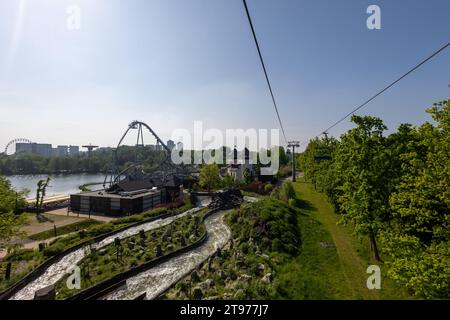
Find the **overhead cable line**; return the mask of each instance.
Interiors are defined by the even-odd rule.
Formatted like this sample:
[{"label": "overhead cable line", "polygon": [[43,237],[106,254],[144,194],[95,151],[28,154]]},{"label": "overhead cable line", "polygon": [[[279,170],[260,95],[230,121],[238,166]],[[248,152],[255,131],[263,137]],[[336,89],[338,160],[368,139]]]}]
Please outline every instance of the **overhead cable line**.
[{"label": "overhead cable line", "polygon": [[404,74],[377,93],[350,112],[317,135],[315,138],[323,134],[328,134],[328,131],[362,108],[365,106],[377,97],[392,87],[397,83],[410,74],[416,70],[421,66],[436,56],[447,48],[450,44],[449,42],[422,61]]},{"label": "overhead cable line", "polygon": [[269,79],[264,62],[258,42],[253,25],[249,11],[247,5],[246,0],[243,0],[243,2],[248,19],[256,46],[262,66],[265,76],[270,93],[275,111],[276,111],[277,116],[282,132],[285,142],[286,143],[288,143],[284,128],[278,109],[276,102]]}]

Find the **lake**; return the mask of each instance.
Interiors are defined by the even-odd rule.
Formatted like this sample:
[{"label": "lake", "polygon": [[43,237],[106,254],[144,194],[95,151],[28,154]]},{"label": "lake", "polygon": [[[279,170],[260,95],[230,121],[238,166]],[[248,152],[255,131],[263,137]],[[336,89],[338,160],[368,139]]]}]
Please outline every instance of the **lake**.
[{"label": "lake", "polygon": [[89,183],[100,183],[100,185],[91,186],[88,188],[97,189],[102,188],[102,186],[105,176],[104,174],[63,174],[47,175],[44,174],[40,175],[15,175],[6,177],[11,183],[15,190],[19,190],[26,188],[30,190],[29,198],[35,198],[38,180],[45,180],[49,175],[51,179],[49,186],[46,191],[46,195],[51,195],[62,194],[67,195],[80,192],[79,187],[81,185]]}]

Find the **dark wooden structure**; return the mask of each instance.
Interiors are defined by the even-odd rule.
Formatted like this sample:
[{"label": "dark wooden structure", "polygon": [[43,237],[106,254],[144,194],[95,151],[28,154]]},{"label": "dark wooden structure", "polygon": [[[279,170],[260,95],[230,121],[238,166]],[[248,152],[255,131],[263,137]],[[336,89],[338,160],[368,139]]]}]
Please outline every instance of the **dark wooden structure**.
[{"label": "dark wooden structure", "polygon": [[113,216],[136,214],[152,209],[161,204],[172,202],[181,195],[183,181],[174,175],[170,175],[164,178],[154,178],[146,180],[122,180],[106,190],[91,191],[70,195],[70,207],[71,211],[85,213],[100,213]]}]

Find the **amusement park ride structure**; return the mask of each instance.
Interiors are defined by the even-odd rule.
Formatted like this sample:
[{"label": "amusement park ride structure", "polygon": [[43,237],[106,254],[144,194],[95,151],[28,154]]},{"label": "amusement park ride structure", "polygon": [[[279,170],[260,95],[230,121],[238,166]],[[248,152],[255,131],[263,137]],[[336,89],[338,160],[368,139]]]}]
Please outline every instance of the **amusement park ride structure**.
[{"label": "amusement park ride structure", "polygon": [[[184,168],[176,165],[171,161],[171,150],[160,138],[150,126],[143,122],[134,119],[128,126],[118,143],[113,154],[113,168],[105,177],[103,187],[107,190],[112,188],[116,184],[123,180],[141,180],[150,179],[156,177],[164,178],[170,174],[175,174],[184,175]],[[144,147],[144,137],[143,132],[146,128],[156,140],[158,145],[162,146],[163,160],[158,165],[154,172],[150,173],[145,173],[139,168],[143,165],[138,159],[137,155],[140,147]],[[121,147],[124,140],[131,130],[137,130],[137,135],[135,149],[136,154],[134,163],[123,170],[119,170],[119,159],[118,154],[120,146]]]},{"label": "amusement park ride structure", "polygon": [[4,150],[4,154],[8,154],[8,153],[13,145],[14,146],[17,143],[26,143],[30,144],[34,143],[30,140],[25,138],[18,138],[11,140],[6,146]]}]

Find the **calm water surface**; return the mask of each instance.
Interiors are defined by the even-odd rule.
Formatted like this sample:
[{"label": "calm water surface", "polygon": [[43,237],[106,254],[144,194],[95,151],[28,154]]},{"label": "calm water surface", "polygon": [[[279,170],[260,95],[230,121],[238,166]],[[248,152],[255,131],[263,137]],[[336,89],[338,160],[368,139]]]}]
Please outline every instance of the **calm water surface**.
[{"label": "calm water surface", "polygon": [[74,193],[80,192],[79,187],[81,185],[89,183],[100,183],[100,185],[91,186],[90,189],[101,189],[105,176],[102,174],[73,174],[65,175],[61,174],[59,175],[19,175],[7,176],[15,190],[19,190],[26,188],[30,190],[29,198],[34,198],[35,196],[38,181],[46,179],[49,176],[51,177],[50,185],[47,189],[47,195],[66,194],[66,195]]}]

